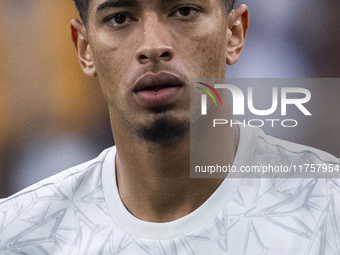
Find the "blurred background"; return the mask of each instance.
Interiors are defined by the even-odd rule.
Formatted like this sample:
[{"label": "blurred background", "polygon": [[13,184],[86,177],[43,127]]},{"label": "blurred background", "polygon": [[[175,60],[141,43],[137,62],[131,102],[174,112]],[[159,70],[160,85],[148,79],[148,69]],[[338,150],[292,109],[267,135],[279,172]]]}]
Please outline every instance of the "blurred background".
[{"label": "blurred background", "polygon": [[[12,194],[33,183],[67,168],[95,157],[104,149],[114,144],[111,133],[107,107],[96,79],[84,76],[78,64],[75,50],[70,39],[69,21],[78,15],[72,0],[1,0],[0,11],[0,53],[2,60],[0,64],[0,198]],[[250,10],[251,24],[242,58],[236,65],[226,69],[226,76],[234,78],[340,78],[340,36],[338,25],[340,21],[340,2],[336,0],[299,0],[295,1],[239,0],[238,4],[246,3]],[[317,98],[313,107],[318,114],[309,119],[302,130],[282,133],[273,133],[275,136],[319,148],[340,157],[339,86],[317,87]]]}]

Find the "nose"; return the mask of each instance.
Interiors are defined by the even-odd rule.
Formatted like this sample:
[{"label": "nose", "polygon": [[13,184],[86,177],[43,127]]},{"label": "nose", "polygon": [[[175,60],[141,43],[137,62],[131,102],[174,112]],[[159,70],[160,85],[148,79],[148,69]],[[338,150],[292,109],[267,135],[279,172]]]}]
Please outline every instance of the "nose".
[{"label": "nose", "polygon": [[167,30],[165,26],[160,22],[156,14],[149,14],[151,15],[146,15],[143,23],[143,34],[139,43],[139,46],[136,52],[136,58],[138,62],[142,64],[153,63],[157,63],[161,61],[170,61],[174,55],[174,51],[170,43],[170,35]]}]

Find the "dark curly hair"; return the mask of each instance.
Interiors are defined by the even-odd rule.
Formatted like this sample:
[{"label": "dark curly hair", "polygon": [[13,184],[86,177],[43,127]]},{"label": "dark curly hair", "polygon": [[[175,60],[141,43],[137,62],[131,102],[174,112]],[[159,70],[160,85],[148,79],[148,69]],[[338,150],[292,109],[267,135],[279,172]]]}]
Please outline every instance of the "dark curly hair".
[{"label": "dark curly hair", "polygon": [[[74,1],[77,8],[80,16],[86,27],[87,23],[87,20],[89,4],[90,0],[72,0]],[[233,9],[235,2],[235,0],[221,0],[223,4],[223,6],[227,12],[228,13]]]}]

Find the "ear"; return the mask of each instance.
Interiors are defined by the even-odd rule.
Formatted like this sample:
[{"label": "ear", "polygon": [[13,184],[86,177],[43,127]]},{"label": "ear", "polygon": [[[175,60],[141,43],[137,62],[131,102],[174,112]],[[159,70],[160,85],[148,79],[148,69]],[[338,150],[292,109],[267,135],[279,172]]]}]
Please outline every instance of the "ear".
[{"label": "ear", "polygon": [[243,4],[235,10],[231,11],[228,16],[228,28],[227,34],[228,36],[227,55],[226,63],[229,65],[235,64],[238,60],[242,52],[244,46],[247,33],[249,25],[249,16],[248,7]]},{"label": "ear", "polygon": [[73,19],[70,26],[71,28],[71,38],[76,49],[77,50],[79,62],[81,67],[83,71],[86,75],[95,77],[97,75],[93,59],[93,55],[89,42],[87,38],[87,33],[86,28],[83,23],[78,20],[74,19]]}]

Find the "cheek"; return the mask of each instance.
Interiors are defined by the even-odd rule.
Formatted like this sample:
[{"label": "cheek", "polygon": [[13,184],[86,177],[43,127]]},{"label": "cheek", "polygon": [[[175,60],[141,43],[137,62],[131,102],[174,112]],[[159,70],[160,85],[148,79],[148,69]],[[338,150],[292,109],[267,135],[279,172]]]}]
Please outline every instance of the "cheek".
[{"label": "cheek", "polygon": [[210,76],[211,77],[218,77],[222,75],[224,76],[225,69],[226,63],[226,58],[224,54],[225,52],[225,44],[221,33],[215,32],[217,33],[208,35],[201,39],[202,43],[200,51],[202,56],[200,56],[201,60],[202,66],[201,66],[204,77]]},{"label": "cheek", "polygon": [[215,27],[214,24],[208,24],[200,29],[191,29],[192,32],[186,36],[187,40],[183,41],[185,46],[179,49],[182,53],[183,58],[182,59],[186,62],[186,66],[190,66],[191,68],[190,72],[197,77],[224,77],[226,62],[226,39],[225,41],[226,35],[223,34],[223,27]]},{"label": "cheek", "polygon": [[98,76],[99,81],[104,95],[109,104],[116,102],[124,95],[126,88],[125,84],[127,71],[129,67],[129,60],[131,57],[131,49],[130,49],[124,45],[116,43],[110,38],[105,39],[95,41],[93,44],[95,47],[93,51],[94,53],[95,65]]}]

